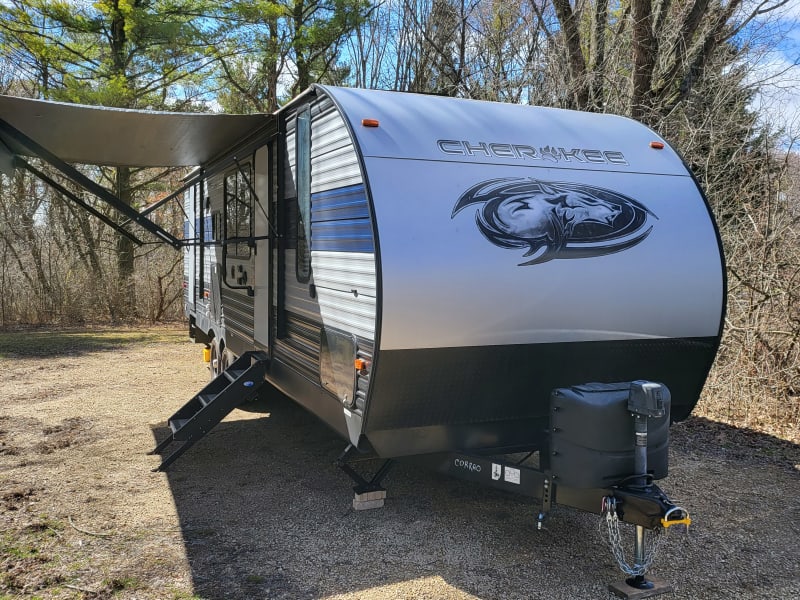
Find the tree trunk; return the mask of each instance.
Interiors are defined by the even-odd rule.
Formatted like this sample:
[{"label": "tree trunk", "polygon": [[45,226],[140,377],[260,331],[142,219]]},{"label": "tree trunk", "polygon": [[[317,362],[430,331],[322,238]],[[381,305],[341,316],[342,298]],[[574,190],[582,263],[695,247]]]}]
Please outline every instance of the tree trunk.
[{"label": "tree trunk", "polygon": [[[134,271],[134,245],[130,238],[117,233],[116,242],[117,274],[117,288],[116,292],[117,302],[113,303],[117,306],[116,314],[111,315],[113,321],[130,318],[136,316],[136,309],[135,286],[133,277]],[[127,206],[131,206],[132,202],[131,181],[131,169],[127,167],[117,167],[116,188],[118,199]]]},{"label": "tree trunk", "polygon": [[265,65],[267,76],[266,111],[271,113],[278,109],[278,98],[277,93],[280,71],[278,57],[280,53],[280,46],[278,26],[278,17],[271,17],[268,21],[268,29],[267,56],[265,60]]},{"label": "tree trunk", "polygon": [[632,32],[633,56],[632,91],[631,102],[631,115],[635,119],[647,122],[650,116],[652,79],[656,55],[656,48],[653,30],[651,7],[651,0],[631,0],[633,26]]},{"label": "tree trunk", "polygon": [[589,89],[587,83],[586,64],[581,47],[581,39],[576,16],[571,7],[569,0],[552,0],[562,30],[565,44],[571,89],[570,96],[567,100],[569,108],[584,109],[589,105]]},{"label": "tree trunk", "polygon": [[297,79],[293,88],[293,95],[296,95],[308,88],[311,82],[311,66],[307,59],[307,49],[299,41],[300,32],[303,31],[305,24],[304,12],[306,7],[305,0],[294,0],[292,15],[293,24],[295,35],[295,39],[293,43],[295,51],[295,61],[297,72]]},{"label": "tree trunk", "polygon": [[602,111],[604,100],[605,54],[605,36],[608,6],[608,0],[596,0],[595,10],[593,14],[593,24],[590,53],[591,57],[590,73],[591,71],[589,108],[596,111]]}]

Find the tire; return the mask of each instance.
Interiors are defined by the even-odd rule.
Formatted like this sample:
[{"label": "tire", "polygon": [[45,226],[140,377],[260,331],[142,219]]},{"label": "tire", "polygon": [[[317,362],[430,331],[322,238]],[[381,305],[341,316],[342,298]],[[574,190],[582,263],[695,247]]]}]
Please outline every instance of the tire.
[{"label": "tire", "polygon": [[211,355],[211,359],[209,363],[209,371],[210,379],[214,379],[221,373],[220,368],[221,359],[218,338],[214,337],[211,341],[210,345]]},{"label": "tire", "polygon": [[224,348],[221,353],[221,357],[220,362],[219,373],[221,373],[228,369],[235,361],[238,357],[226,348]]}]

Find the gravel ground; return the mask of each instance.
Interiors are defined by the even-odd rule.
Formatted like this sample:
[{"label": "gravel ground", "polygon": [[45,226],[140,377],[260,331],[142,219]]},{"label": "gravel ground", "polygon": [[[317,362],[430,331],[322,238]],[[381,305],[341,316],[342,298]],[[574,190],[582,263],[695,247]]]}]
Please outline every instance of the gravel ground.
[{"label": "gravel ground", "polygon": [[[611,598],[606,585],[622,579],[598,530],[599,517],[558,506],[543,532],[535,528],[536,502],[444,477],[401,461],[386,479],[388,497],[384,509],[353,512],[350,481],[332,465],[345,443],[301,408],[277,394],[229,417],[165,473],[151,473],[159,458],[145,454],[165,432],[163,421],[204,384],[207,378],[198,347],[188,342],[182,330],[106,333],[100,345],[83,335],[59,331],[57,345],[41,349],[28,333],[6,341],[0,364],[6,376],[0,384],[0,598],[245,599],[262,598],[413,599]],[[675,587],[670,598],[800,598],[800,500],[800,447],[784,441],[697,418],[672,428],[671,473],[661,486],[692,513],[694,523],[688,535],[670,532],[650,573]]]}]

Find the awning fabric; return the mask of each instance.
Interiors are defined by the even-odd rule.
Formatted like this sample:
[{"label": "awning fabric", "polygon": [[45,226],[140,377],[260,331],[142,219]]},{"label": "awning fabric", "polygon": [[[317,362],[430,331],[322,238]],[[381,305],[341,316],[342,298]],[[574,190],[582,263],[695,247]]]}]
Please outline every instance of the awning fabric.
[{"label": "awning fabric", "polygon": [[[266,114],[240,115],[197,113],[175,113],[111,108],[63,103],[0,95],[0,118],[25,135],[66,162],[98,165],[144,167],[195,166],[203,165],[232,146],[236,141],[248,134],[267,125],[274,116]],[[10,135],[0,132],[0,140],[14,154],[28,156],[34,155]]]}]

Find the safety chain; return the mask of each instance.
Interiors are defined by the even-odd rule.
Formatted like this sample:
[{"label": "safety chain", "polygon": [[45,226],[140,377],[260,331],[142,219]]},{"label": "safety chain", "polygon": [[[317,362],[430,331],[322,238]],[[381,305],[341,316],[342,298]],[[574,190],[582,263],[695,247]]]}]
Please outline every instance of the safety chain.
[{"label": "safety chain", "polygon": [[645,547],[643,564],[634,563],[632,567],[627,561],[619,525],[620,521],[616,509],[616,499],[610,496],[603,497],[601,519],[599,525],[600,535],[604,534],[603,529],[604,523],[606,530],[606,540],[614,557],[620,568],[627,575],[633,577],[643,575],[649,570],[665,538],[665,528],[660,526],[652,531],[650,535],[645,537]]}]

